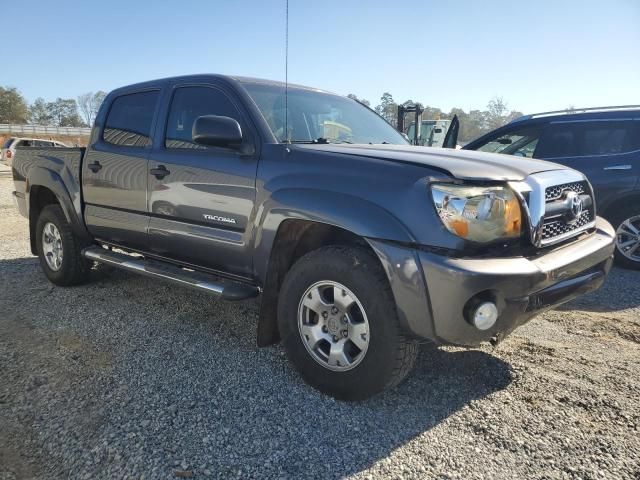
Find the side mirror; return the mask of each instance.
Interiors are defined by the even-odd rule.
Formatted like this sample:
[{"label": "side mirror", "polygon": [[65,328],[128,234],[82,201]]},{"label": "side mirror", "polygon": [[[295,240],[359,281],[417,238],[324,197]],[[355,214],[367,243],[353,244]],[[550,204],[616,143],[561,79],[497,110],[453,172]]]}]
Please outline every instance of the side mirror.
[{"label": "side mirror", "polygon": [[205,115],[197,118],[192,127],[192,138],[195,143],[210,146],[224,147],[239,146],[242,142],[242,133],[240,124],[234,119],[225,116]]}]

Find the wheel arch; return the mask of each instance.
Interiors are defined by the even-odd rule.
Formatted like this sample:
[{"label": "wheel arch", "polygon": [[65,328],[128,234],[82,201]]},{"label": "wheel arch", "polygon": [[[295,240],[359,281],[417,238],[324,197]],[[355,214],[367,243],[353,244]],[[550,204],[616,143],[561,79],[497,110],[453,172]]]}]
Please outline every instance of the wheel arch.
[{"label": "wheel arch", "polygon": [[[607,204],[602,210],[598,212],[599,215],[611,222],[617,215],[621,211],[632,205],[637,205],[638,214],[640,214],[640,190],[634,190],[623,195],[617,198],[613,201]],[[615,224],[614,228],[618,227]]]},{"label": "wheel arch", "polygon": [[277,329],[277,295],[284,276],[296,259],[313,249],[332,244],[354,245],[367,249],[379,258],[366,239],[373,238],[409,243],[415,241],[408,229],[390,212],[379,205],[365,199],[344,193],[306,188],[285,188],[274,192],[261,206],[256,220],[257,224],[254,249],[254,267],[256,276],[263,289],[258,330],[258,345],[265,346],[279,341]]},{"label": "wheel arch", "polygon": [[62,209],[66,219],[70,223],[75,234],[85,239],[89,237],[88,232],[81,221],[78,213],[74,207],[71,197],[61,177],[55,171],[40,167],[35,167],[29,173],[26,190],[30,237],[30,245],[32,253],[36,254],[35,237],[35,230],[38,217],[45,206],[53,204],[58,204]]},{"label": "wheel arch", "polygon": [[278,342],[280,338],[277,323],[277,308],[279,291],[286,274],[296,261],[307,253],[329,245],[345,245],[357,247],[367,250],[376,258],[378,257],[365,238],[341,227],[321,222],[295,218],[285,220],[281,222],[275,236],[268,262],[261,300],[261,304],[257,335],[257,342],[259,346],[266,346]]}]

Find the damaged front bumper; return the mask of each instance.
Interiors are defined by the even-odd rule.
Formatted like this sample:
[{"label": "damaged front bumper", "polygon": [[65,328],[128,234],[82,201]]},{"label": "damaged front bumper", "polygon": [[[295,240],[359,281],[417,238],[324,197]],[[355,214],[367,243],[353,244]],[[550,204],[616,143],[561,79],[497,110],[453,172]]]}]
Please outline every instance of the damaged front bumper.
[{"label": "damaged front bumper", "polygon": [[[598,217],[594,232],[570,243],[542,251],[534,257],[488,258],[453,258],[426,251],[411,249],[376,241],[369,242],[379,256],[387,273],[395,297],[400,320],[407,331],[415,336],[432,340],[438,343],[465,346],[475,346],[483,342],[499,340],[538,314],[600,287],[611,267],[613,259],[615,232],[608,222]],[[499,313],[494,325],[485,330],[477,329],[469,319],[469,306],[480,301],[493,301]]]}]

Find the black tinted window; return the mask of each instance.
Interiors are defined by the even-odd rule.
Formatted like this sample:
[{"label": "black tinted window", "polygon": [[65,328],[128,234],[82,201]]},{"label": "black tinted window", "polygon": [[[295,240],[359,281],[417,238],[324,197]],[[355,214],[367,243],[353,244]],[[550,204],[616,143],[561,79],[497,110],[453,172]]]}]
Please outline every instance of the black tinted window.
[{"label": "black tinted window", "polygon": [[552,124],[547,127],[547,130],[543,136],[537,156],[541,158],[561,157],[574,156],[578,155],[577,130],[574,125],[556,125]]},{"label": "black tinted window", "polygon": [[607,122],[600,121],[596,122],[581,122],[562,124],[549,124],[540,144],[538,156],[542,158],[585,156],[618,154],[640,149],[640,133],[639,122],[631,121],[617,121]]},{"label": "black tinted window", "polygon": [[165,143],[166,148],[182,148],[199,149],[212,148],[194,143],[192,139],[192,127],[197,118],[204,115],[226,116],[236,120],[242,125],[240,113],[227,96],[221,91],[215,88],[205,87],[184,87],[176,89],[172,100],[166,128]]},{"label": "black tinted window", "polygon": [[[601,125],[595,123],[584,129],[583,143],[581,151],[581,155],[600,155],[622,153],[637,148],[638,141],[633,142],[633,132],[631,128],[634,124],[633,122],[624,122]],[[635,142],[635,148],[632,147]]]},{"label": "black tinted window", "polygon": [[116,98],[112,104],[105,123],[103,137],[106,142],[117,145],[143,147],[151,144],[151,129],[154,112],[159,93],[157,90],[120,96]]}]

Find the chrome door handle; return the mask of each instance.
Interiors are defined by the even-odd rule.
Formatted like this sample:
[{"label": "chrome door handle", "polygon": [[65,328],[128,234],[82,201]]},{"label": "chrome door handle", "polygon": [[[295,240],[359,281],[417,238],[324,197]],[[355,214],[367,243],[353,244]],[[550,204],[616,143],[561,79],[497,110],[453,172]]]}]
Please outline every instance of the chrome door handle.
[{"label": "chrome door handle", "polygon": [[603,170],[631,170],[633,166],[629,165],[616,165],[612,166],[604,167]]}]

